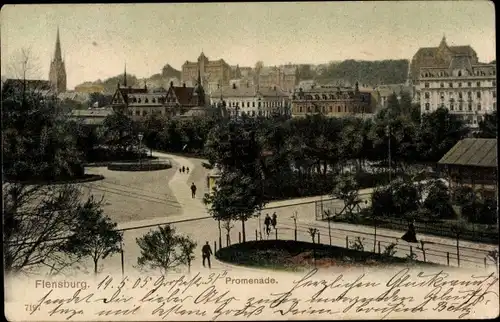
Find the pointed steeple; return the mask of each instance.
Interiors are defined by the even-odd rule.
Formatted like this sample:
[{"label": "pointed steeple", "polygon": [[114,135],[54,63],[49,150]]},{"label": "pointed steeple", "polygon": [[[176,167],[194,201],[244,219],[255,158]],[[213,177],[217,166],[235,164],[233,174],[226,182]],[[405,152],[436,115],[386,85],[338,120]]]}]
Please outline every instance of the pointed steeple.
[{"label": "pointed steeple", "polygon": [[201,76],[201,72],[199,68],[198,70],[198,83],[196,88],[196,92],[198,97],[198,106],[205,106],[205,93],[202,84]]},{"label": "pointed steeple", "polygon": [[445,47],[447,46],[446,39],[445,35],[443,33],[443,37],[440,44],[440,47]]},{"label": "pointed steeple", "polygon": [[51,61],[49,75],[49,80],[54,91],[57,93],[66,92],[66,74],[65,65],[62,56],[60,37],[59,26],[57,30],[55,49],[53,60]]},{"label": "pointed steeple", "polygon": [[60,42],[60,38],[59,27],[57,29],[57,35],[55,49],[54,60],[58,61],[62,61],[61,48]]},{"label": "pointed steeple", "polygon": [[125,62],[124,71],[124,82],[123,82],[125,87],[127,87],[127,79],[126,68],[126,64]]}]

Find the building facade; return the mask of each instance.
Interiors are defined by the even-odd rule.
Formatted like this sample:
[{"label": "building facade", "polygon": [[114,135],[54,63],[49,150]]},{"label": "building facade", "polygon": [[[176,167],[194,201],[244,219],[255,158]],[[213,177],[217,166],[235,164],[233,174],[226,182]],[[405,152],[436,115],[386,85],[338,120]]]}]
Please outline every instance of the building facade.
[{"label": "building facade", "polygon": [[300,90],[292,95],[291,106],[291,112],[293,117],[303,117],[307,115],[318,114],[322,114],[328,116],[339,117],[351,115],[367,116],[372,114],[375,109],[370,92],[360,91],[357,84],[354,88],[346,88],[325,86],[315,87],[306,91]]},{"label": "building facade", "polygon": [[197,84],[198,74],[201,74],[202,86],[209,92],[215,90],[219,86],[224,86],[228,85],[231,78],[231,67],[222,59],[211,61],[202,52],[198,58],[197,62],[191,62],[187,61],[182,65],[181,80],[183,83],[190,84]]},{"label": "building facade", "polygon": [[119,84],[112,99],[112,106],[115,111],[121,112],[135,119],[143,118],[153,114],[171,117],[182,116],[194,108],[197,109],[197,113],[190,113],[191,116],[200,116],[199,112],[205,108],[207,100],[202,86],[198,85],[195,87],[189,87],[184,84],[181,86],[174,86],[173,82],[170,83],[170,87],[165,91],[150,90],[146,85],[141,88],[127,86],[126,79],[126,71],[124,74],[124,82],[123,86]]},{"label": "building facade", "polygon": [[76,85],[74,91],[78,93],[104,93],[105,89],[103,85],[91,83],[85,83],[77,86]]},{"label": "building facade", "polygon": [[406,92],[410,97],[413,97],[412,87],[405,84],[387,84],[385,85],[380,85],[375,87],[373,91],[373,97],[375,100],[378,108],[386,108],[389,98],[392,94],[396,94],[399,101],[402,94]]},{"label": "building facade", "polygon": [[[476,55],[454,54],[449,63],[438,66],[420,68],[416,87],[418,91],[421,113],[430,113],[441,107],[447,108],[451,113],[459,116],[472,128],[477,128],[479,123],[484,117],[484,115],[492,112],[496,110],[496,64],[492,64],[478,63]],[[444,38],[440,46],[446,46]]]},{"label": "building facade", "polygon": [[211,105],[216,106],[220,104],[224,105],[227,112],[231,117],[236,117],[244,115],[252,117],[268,117],[274,114],[288,114],[290,102],[289,94],[276,87],[266,89],[254,86],[242,86],[238,87],[234,82],[232,86],[224,87],[215,92],[210,95],[210,99]]},{"label": "building facade", "polygon": [[272,67],[263,67],[260,71],[258,77],[258,83],[259,87],[266,88],[272,88],[275,86],[286,92],[292,92],[295,88],[298,82],[297,73],[297,68],[294,66],[287,66],[279,67],[274,66]]},{"label": "building facade", "polygon": [[54,91],[57,93],[65,92],[67,89],[67,84],[65,64],[62,58],[61,47],[60,41],[59,28],[57,30],[57,35],[55,47],[55,53],[50,65],[49,80]]}]

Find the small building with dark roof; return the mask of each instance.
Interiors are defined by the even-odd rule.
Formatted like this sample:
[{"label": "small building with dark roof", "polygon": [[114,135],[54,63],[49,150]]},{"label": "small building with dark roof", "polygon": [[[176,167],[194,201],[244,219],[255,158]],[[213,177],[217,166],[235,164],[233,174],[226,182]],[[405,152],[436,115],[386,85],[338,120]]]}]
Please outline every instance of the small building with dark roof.
[{"label": "small building with dark roof", "polygon": [[438,165],[443,169],[450,182],[450,187],[463,186],[470,186],[475,189],[479,189],[490,195],[496,194],[497,190],[498,179],[497,174],[498,170],[497,153],[497,139],[467,138],[460,141],[451,149],[438,161]]}]

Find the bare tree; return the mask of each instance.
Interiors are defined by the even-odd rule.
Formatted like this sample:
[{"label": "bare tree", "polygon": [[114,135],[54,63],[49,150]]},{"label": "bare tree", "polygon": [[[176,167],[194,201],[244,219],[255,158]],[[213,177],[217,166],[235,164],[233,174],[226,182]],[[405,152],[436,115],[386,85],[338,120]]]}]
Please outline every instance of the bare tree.
[{"label": "bare tree", "polygon": [[[17,183],[5,183],[3,187],[4,191],[3,201],[4,233],[3,244],[5,271],[9,273],[40,273],[40,269],[44,267],[50,269],[49,274],[57,274],[81,260],[84,256],[65,252],[63,247],[71,233],[72,228],[77,224],[81,212],[80,190],[72,185],[53,186],[41,185],[28,185]],[[82,231],[78,233],[87,233]]]}]

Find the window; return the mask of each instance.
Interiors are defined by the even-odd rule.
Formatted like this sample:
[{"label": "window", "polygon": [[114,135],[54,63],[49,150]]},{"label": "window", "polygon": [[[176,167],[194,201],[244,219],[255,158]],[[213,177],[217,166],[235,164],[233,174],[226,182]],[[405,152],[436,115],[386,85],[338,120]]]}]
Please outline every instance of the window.
[{"label": "window", "polygon": [[441,99],[444,100],[444,96],[445,96],[444,92],[441,92],[440,95]]},{"label": "window", "polygon": [[261,108],[261,102],[259,100],[258,104],[258,108]]},{"label": "window", "polygon": [[428,99],[430,98],[430,93],[429,92],[425,92],[425,98]]},{"label": "window", "polygon": [[247,102],[247,107],[250,107],[250,102]]},{"label": "window", "polygon": [[469,103],[468,106],[468,110],[471,111],[472,111],[472,103]]},{"label": "window", "polygon": [[496,98],[496,91],[492,91],[492,94],[493,98]]},{"label": "window", "polygon": [[425,88],[429,88],[429,83],[425,83],[424,87],[425,85]]},{"label": "window", "polygon": [[440,83],[440,87],[443,88],[444,88],[444,83]]},{"label": "window", "polygon": [[[460,71],[458,71],[458,76],[462,76],[462,72]],[[461,87],[461,83],[459,83],[459,87]]]},{"label": "window", "polygon": [[459,105],[459,111],[462,111],[463,110],[463,106],[461,102]]},{"label": "window", "polygon": [[340,112],[341,108],[340,106],[337,106],[337,112]]},{"label": "window", "polygon": [[479,83],[478,81],[476,84],[477,87],[480,87],[481,85],[480,81]]},{"label": "window", "polygon": [[252,107],[255,107],[255,101],[252,102]]},{"label": "window", "polygon": [[450,103],[450,110],[453,111],[454,109],[454,104],[452,103]]},{"label": "window", "polygon": [[472,83],[470,82],[468,82],[467,85],[468,87],[472,87]]},{"label": "window", "polygon": [[449,92],[450,99],[453,95],[453,92]]},{"label": "window", "polygon": [[450,89],[451,88],[453,88],[453,83],[451,81],[449,84]]},{"label": "window", "polygon": [[430,110],[430,105],[431,104],[427,103],[425,105],[425,110],[428,111]]},{"label": "window", "polygon": [[132,100],[135,104],[137,102],[137,98],[135,97],[134,96]]},{"label": "window", "polygon": [[[303,111],[303,109],[301,105],[299,108],[299,112],[302,113]],[[259,103],[260,103],[260,102],[259,101]]]},{"label": "window", "polygon": [[143,111],[143,116],[145,116],[149,113],[147,111]]},{"label": "window", "polygon": [[461,91],[459,94],[459,99],[463,99],[463,96]]},{"label": "window", "polygon": [[138,98],[137,102],[140,103],[141,103],[141,98]]},{"label": "window", "polygon": [[333,111],[333,107],[331,105],[329,109],[330,111],[331,114]]},{"label": "window", "polygon": [[129,110],[128,113],[129,117],[130,116],[132,115],[132,111]]},{"label": "window", "polygon": [[460,81],[458,84],[458,87],[462,87],[462,83]]},{"label": "window", "polygon": [[496,81],[492,81],[492,86],[495,87],[496,85]]},{"label": "window", "polygon": [[477,120],[475,118],[473,121],[473,124],[477,124]]},{"label": "window", "polygon": [[136,110],[135,113],[136,116],[140,116],[140,111],[138,110]]},{"label": "window", "polygon": [[480,111],[481,111],[481,105],[479,102],[477,105],[477,110]]},{"label": "window", "polygon": [[477,94],[477,98],[481,98],[481,92],[478,91]]}]

